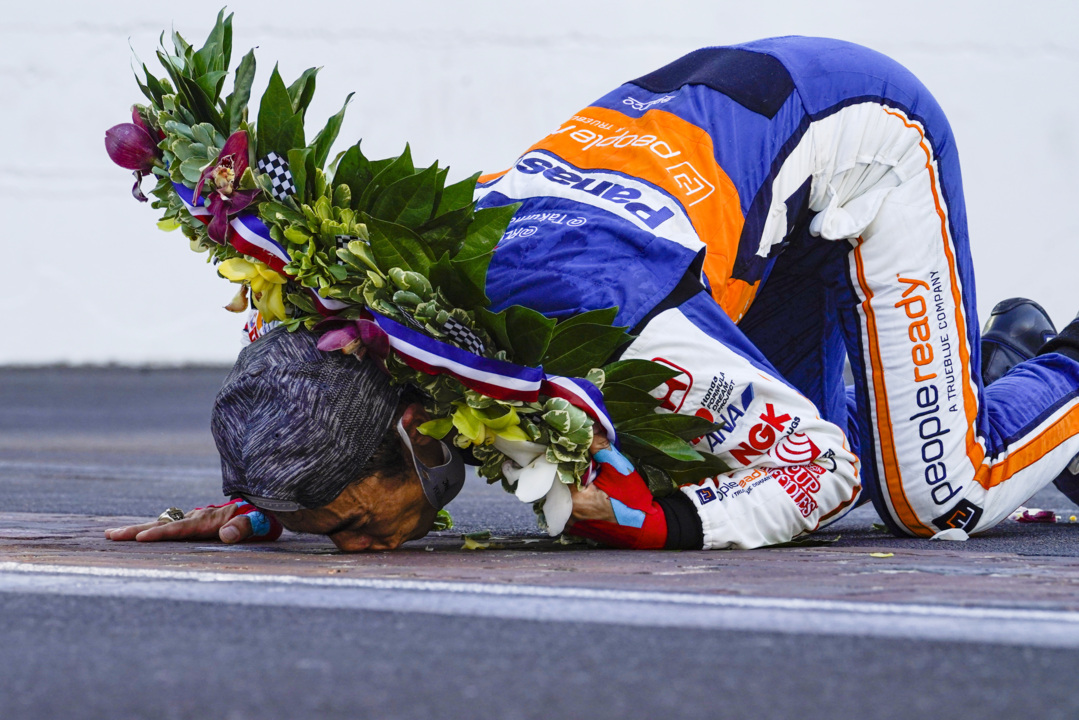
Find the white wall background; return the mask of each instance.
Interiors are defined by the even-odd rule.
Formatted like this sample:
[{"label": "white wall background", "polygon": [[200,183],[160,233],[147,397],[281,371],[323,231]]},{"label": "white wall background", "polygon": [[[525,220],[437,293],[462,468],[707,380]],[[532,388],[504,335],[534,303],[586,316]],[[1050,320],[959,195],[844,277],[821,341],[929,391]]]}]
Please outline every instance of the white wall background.
[{"label": "white wall background", "polygon": [[[259,63],[255,101],[277,60],[287,83],[309,65],[324,66],[309,117],[315,123],[336,111],[347,92],[356,91],[337,149],[363,137],[369,156],[395,155],[410,140],[418,163],[438,159],[453,166],[451,177],[504,168],[525,148],[600,95],[695,48],[787,33],[841,37],[879,49],[908,66],[927,84],[950,116],[962,156],[981,316],[1003,297],[1023,294],[1041,301],[1061,326],[1079,309],[1079,181],[1079,4],[1071,0],[907,0],[901,4],[845,0],[753,0],[580,2],[576,0],[341,1],[240,0],[229,6],[235,13],[234,59],[256,44]],[[131,47],[149,63],[160,31],[171,26],[201,45],[220,0],[174,2],[46,0],[6,4],[0,19],[0,309],[0,364],[230,362],[238,350],[240,318],[221,309],[234,291],[188,250],[184,237],[155,230],[156,212],[129,198],[130,175],[110,163],[102,145],[105,128],[128,120],[127,107],[142,98],[130,74]]]}]

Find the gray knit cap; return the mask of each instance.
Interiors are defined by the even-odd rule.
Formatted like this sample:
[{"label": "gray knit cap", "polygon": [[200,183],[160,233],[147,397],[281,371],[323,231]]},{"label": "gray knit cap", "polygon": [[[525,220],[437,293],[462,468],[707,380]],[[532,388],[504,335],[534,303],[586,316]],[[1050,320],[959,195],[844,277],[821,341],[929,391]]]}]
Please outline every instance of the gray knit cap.
[{"label": "gray knit cap", "polygon": [[307,331],[288,332],[278,327],[243,350],[215,399],[211,427],[221,458],[224,494],[240,494],[262,509],[285,511],[319,507],[333,501],[348,485],[361,477],[361,471],[392,425],[401,390],[391,385],[389,377],[370,359],[360,360],[339,352],[324,352],[316,349],[317,336]]}]

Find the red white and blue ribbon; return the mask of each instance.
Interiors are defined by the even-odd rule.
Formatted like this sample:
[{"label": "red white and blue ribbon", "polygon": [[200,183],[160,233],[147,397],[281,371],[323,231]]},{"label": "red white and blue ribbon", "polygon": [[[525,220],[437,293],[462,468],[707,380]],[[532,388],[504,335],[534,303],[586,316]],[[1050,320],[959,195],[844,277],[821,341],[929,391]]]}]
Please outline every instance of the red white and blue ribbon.
[{"label": "red white and blue ribbon", "polygon": [[604,428],[611,443],[617,443],[617,435],[599,389],[587,379],[545,375],[542,369],[483,357],[436,339],[368,309],[374,322],[388,337],[389,345],[403,362],[412,368],[428,374],[449,374],[467,387],[489,397],[501,400],[518,400],[524,402],[535,402],[541,394],[565,399],[583,411]]},{"label": "red white and blue ribbon", "polygon": [[542,369],[528,367],[477,355],[436,339],[393,320],[376,312],[369,310],[375,323],[388,337],[390,346],[409,367],[430,374],[449,374],[467,387],[487,396],[502,400],[517,400],[525,402],[536,402],[545,377]]},{"label": "red white and blue ribbon", "polygon": [[[284,267],[292,260],[286,249],[273,240],[266,225],[254,213],[240,213],[231,219],[229,225],[228,243],[239,252],[262,262],[277,273],[284,274]],[[191,215],[208,224],[212,218],[212,212],[202,204],[194,205],[194,191],[179,183],[173,182],[173,188]],[[323,298],[311,289],[310,295],[323,314],[331,314],[348,306],[347,304],[333,299]],[[201,198],[200,202],[205,204],[205,198]]]}]

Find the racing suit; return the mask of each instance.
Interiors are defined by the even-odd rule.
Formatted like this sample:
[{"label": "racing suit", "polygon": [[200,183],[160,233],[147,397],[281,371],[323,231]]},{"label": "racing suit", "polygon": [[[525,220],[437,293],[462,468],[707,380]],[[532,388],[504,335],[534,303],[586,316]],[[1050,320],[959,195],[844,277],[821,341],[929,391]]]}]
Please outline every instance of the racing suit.
[{"label": "racing suit", "polygon": [[[698,50],[597,100],[529,149],[508,171],[480,178],[480,207],[522,203],[495,252],[487,280],[495,309],[521,303],[553,317],[613,306],[635,337],[621,357],[654,359],[681,372],[661,390],[662,408],[712,419],[721,429],[697,441],[697,450],[718,455],[733,471],[683,488],[678,503],[699,515],[703,548],[748,548],[783,542],[833,521],[867,495],[893,533],[926,537],[953,526],[973,533],[991,527],[1053,478],[1079,451],[1079,363],[1059,353],[1037,356],[986,389],[979,378],[979,335],[959,164],[952,133],[940,106],[916,78],[894,61],[860,46],[828,39],[790,37]],[[843,358],[849,357],[856,384],[843,387]]]}]

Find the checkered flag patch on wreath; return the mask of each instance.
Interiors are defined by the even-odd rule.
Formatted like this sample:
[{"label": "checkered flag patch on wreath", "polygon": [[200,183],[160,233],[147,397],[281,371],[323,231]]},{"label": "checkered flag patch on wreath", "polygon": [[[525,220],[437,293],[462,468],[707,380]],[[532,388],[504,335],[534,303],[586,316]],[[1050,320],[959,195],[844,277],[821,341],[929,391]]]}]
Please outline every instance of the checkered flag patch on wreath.
[{"label": "checkered flag patch on wreath", "polygon": [[[360,239],[358,237],[342,234],[335,235],[336,250],[347,249],[349,242]],[[338,266],[347,264],[342,259],[338,258],[337,262]]]},{"label": "checkered flag patch on wreath", "polygon": [[414,310],[397,303],[391,303],[398,311],[405,321],[405,324],[423,332],[425,329],[424,323],[416,319],[412,314]]},{"label": "checkered flag patch on wreath", "polygon": [[471,329],[451,317],[442,328],[450,341],[463,349],[478,355],[483,355],[485,351],[485,345],[481,340]]},{"label": "checkered flag patch on wreath", "polygon": [[257,162],[258,169],[269,177],[272,186],[271,193],[275,199],[281,201],[295,194],[296,188],[293,177],[289,169],[289,165],[287,161],[274,152],[271,152]]}]

